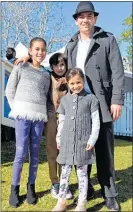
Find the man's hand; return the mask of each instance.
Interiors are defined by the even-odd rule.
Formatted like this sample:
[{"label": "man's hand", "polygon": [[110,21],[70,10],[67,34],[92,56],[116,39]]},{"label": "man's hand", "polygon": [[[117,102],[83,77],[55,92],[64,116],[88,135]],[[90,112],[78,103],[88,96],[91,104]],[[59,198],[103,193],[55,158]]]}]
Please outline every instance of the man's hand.
[{"label": "man's hand", "polygon": [[111,107],[111,113],[113,117],[113,119],[114,121],[118,119],[119,119],[120,115],[121,117],[122,111],[122,105],[114,104],[112,104]]},{"label": "man's hand", "polygon": [[18,58],[15,62],[14,64],[17,65],[21,62],[24,64],[25,63],[30,59],[30,56],[23,56],[25,57]]}]

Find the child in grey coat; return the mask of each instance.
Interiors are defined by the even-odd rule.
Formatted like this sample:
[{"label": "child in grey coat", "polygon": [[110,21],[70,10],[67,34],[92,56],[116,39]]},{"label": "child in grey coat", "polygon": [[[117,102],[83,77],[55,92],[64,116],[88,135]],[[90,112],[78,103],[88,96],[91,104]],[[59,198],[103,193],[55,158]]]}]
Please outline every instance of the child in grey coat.
[{"label": "child in grey coat", "polygon": [[61,100],[60,104],[57,111],[59,114],[59,119],[58,132],[56,138],[57,146],[59,150],[59,154],[57,158],[57,162],[62,165],[62,171],[61,175],[60,182],[59,198],[57,204],[52,211],[62,211],[66,209],[66,196],[70,174],[72,169],[72,165],[76,165],[77,169],[77,173],[79,186],[79,195],[78,204],[75,211],[86,211],[87,195],[88,183],[88,179],[87,170],[88,164],[92,164],[93,153],[93,149],[99,134],[100,124],[98,106],[98,101],[96,97],[92,94],[88,94],[84,89],[84,75],[81,69],[75,68],[76,69],[71,69],[67,72],[66,77],[67,82],[70,90]]}]

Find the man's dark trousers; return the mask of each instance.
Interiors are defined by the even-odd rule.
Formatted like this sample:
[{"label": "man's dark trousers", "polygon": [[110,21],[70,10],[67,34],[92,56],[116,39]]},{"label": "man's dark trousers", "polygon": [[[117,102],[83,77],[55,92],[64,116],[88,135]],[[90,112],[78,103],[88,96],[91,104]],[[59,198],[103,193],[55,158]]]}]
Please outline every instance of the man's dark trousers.
[{"label": "man's dark trousers", "polygon": [[[114,161],[114,140],[113,123],[111,122],[107,122],[109,123],[101,123],[99,135],[99,137],[96,143],[95,148],[96,156],[97,170],[97,174],[98,180],[101,186],[101,193],[103,197],[116,197],[118,194],[116,190],[115,184],[115,180]],[[88,175],[90,175],[89,170],[88,171]]]}]

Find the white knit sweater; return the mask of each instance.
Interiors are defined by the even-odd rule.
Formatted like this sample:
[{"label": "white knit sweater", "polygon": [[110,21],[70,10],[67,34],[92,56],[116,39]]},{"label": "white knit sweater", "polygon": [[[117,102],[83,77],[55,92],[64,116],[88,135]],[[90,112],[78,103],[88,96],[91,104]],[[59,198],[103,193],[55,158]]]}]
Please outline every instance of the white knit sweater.
[{"label": "white knit sweater", "polygon": [[9,117],[13,118],[17,118],[17,117],[26,119],[31,120],[43,120],[45,123],[47,120],[47,110],[46,106],[47,100],[47,94],[49,89],[50,81],[50,76],[49,74],[44,68],[40,69],[34,67],[29,63],[23,64],[25,65],[19,64],[18,66],[14,66],[14,67],[9,78],[6,89],[6,94],[11,110],[10,114],[9,112]]}]

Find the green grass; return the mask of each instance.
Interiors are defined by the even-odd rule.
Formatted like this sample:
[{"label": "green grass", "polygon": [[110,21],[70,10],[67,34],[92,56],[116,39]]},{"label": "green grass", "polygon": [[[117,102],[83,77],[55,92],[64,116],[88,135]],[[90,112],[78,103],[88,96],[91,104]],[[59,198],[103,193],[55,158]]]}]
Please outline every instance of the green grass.
[{"label": "green grass", "polygon": [[[25,162],[23,169],[21,180],[20,194],[22,199],[24,200],[23,204],[17,209],[13,209],[9,207],[8,203],[10,192],[11,181],[12,171],[12,166],[15,153],[15,143],[13,142],[2,143],[2,147],[1,151],[2,155],[1,161],[2,165],[2,206],[1,204],[2,211],[51,211],[55,205],[57,200],[51,197],[50,192],[50,188],[51,184],[49,179],[48,170],[48,166],[46,158],[45,146],[45,142],[41,141],[40,155],[40,159],[37,178],[36,183],[36,191],[39,198],[38,203],[34,206],[28,205],[25,199],[26,191],[26,187],[28,175],[28,161]],[[117,139],[115,142],[115,159],[116,179],[116,183],[119,194],[119,199],[121,206],[121,211],[132,211],[132,152],[132,143],[127,141]],[[94,164],[92,171],[91,177],[92,179],[92,183],[95,189],[95,194],[94,198],[88,202],[88,211],[92,212],[97,211],[107,211],[106,207],[103,204],[103,200],[100,195],[100,187],[96,178],[96,167]],[[70,188],[75,197],[78,195],[77,185],[77,181],[74,169],[70,178]],[[73,199],[68,201],[68,210],[73,211],[74,207],[72,203],[73,203]]]}]

